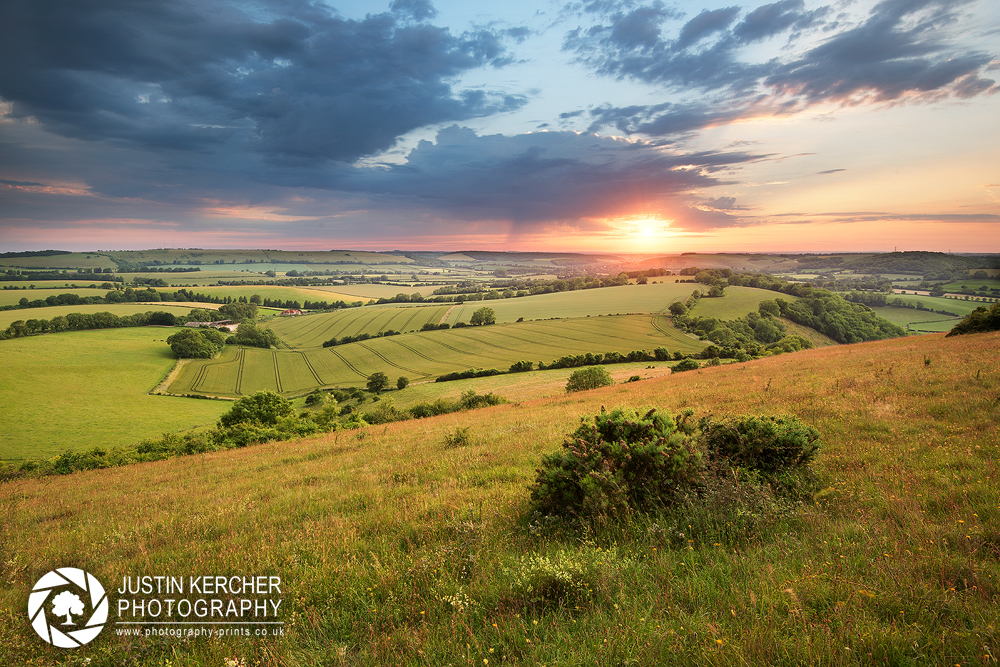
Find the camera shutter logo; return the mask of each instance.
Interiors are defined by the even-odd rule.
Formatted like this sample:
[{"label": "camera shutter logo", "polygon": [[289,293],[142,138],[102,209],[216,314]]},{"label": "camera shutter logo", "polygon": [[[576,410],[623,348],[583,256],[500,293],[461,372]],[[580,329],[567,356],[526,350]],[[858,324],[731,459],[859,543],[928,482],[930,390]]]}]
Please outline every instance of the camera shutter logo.
[{"label": "camera shutter logo", "polygon": [[[57,569],[44,575],[34,586],[28,602],[28,615],[33,628],[42,639],[56,647],[65,648],[76,648],[93,640],[103,628],[107,620],[109,604],[104,588],[94,576],[80,569],[67,567]],[[54,616],[65,617],[65,621],[61,623],[54,621],[50,624],[46,614],[47,604]],[[90,616],[85,623],[86,611],[85,600],[89,600]]]}]

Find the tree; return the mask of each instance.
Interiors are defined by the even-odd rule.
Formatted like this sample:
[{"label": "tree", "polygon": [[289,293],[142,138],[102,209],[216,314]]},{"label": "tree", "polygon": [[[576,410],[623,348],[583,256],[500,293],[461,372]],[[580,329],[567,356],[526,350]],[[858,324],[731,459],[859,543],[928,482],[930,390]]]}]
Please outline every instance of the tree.
[{"label": "tree", "polygon": [[389,378],[384,372],[375,372],[368,377],[367,382],[367,390],[377,395],[389,386]]},{"label": "tree", "polygon": [[84,613],[84,606],[78,595],[74,594],[69,591],[63,591],[54,598],[52,612],[59,616],[66,615],[66,620],[62,625],[75,625],[72,621],[71,615],[79,615]]},{"label": "tree", "polygon": [[396,386],[399,391],[407,387],[410,381],[406,376],[400,376],[397,380]]},{"label": "tree", "polygon": [[219,424],[225,428],[244,422],[258,422],[263,425],[275,426],[280,419],[294,415],[294,409],[288,400],[276,393],[268,390],[262,390],[237,400],[229,411],[221,416]]},{"label": "tree", "polygon": [[248,319],[252,319],[256,318],[258,311],[257,305],[253,303],[247,303],[233,302],[235,303],[226,304],[220,307],[219,312],[227,318],[237,322],[241,322]]},{"label": "tree", "polygon": [[270,329],[263,329],[258,327],[250,322],[242,322],[238,326],[234,336],[231,336],[227,342],[234,344],[251,346],[267,349],[278,344],[279,340],[274,332]]},{"label": "tree", "polygon": [[607,370],[599,366],[591,366],[573,372],[570,376],[566,386],[566,392],[573,392],[587,390],[607,386],[612,386],[614,382]]},{"label": "tree", "polygon": [[171,347],[172,351],[180,358],[211,358],[223,348],[224,340],[221,334],[216,329],[200,329],[186,328],[168,337],[166,341]]},{"label": "tree", "polygon": [[496,320],[495,311],[491,308],[487,307],[483,307],[476,310],[471,317],[470,322],[473,326],[482,325],[488,325],[495,324]]}]

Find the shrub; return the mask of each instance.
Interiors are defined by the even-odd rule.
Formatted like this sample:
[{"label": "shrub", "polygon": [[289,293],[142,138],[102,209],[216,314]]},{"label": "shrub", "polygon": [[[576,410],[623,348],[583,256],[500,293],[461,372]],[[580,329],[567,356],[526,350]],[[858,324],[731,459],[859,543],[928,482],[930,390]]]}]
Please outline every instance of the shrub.
[{"label": "shrub", "polygon": [[573,392],[587,390],[605,386],[612,386],[614,382],[607,370],[598,366],[593,366],[575,371],[571,374],[567,383],[566,388],[566,392]]},{"label": "shrub", "polygon": [[411,417],[410,413],[398,410],[391,399],[380,402],[375,409],[364,414],[364,421],[369,424],[382,424],[410,419]]},{"label": "shrub", "polygon": [[404,389],[408,386],[410,382],[409,378],[404,376],[400,376],[397,380],[396,385],[398,390]]},{"label": "shrub", "polygon": [[305,404],[310,406],[321,405],[326,401],[326,395],[321,389],[316,389],[306,396]]},{"label": "shrub", "polygon": [[819,434],[817,430],[804,424],[796,416],[744,416],[715,421],[703,420],[701,426],[707,451],[711,458],[724,458],[732,464],[770,475],[805,466],[813,460],[819,448]]},{"label": "shrub", "polygon": [[294,412],[291,404],[288,400],[274,392],[263,390],[237,400],[229,411],[221,416],[219,423],[223,428],[228,428],[240,422],[257,422],[266,426],[274,426],[284,417],[292,416]]},{"label": "shrub", "polygon": [[680,372],[699,369],[700,367],[698,362],[691,358],[682,360],[678,363],[671,367],[673,372]]},{"label": "shrub", "polygon": [[563,444],[563,449],[544,457],[531,493],[532,504],[543,514],[563,514],[582,517],[591,517],[634,510],[650,510],[670,504],[678,494],[697,485],[702,467],[702,456],[696,451],[692,425],[688,424],[691,412],[687,411],[674,419],[653,409],[641,416],[634,411],[616,408],[609,413],[603,409],[590,424],[583,420],[580,426]]},{"label": "shrub", "polygon": [[445,446],[449,448],[454,448],[468,446],[472,444],[472,438],[470,432],[472,427],[457,427],[454,431],[445,435],[444,442]]},{"label": "shrub", "polygon": [[507,399],[491,392],[484,395],[479,395],[473,390],[467,390],[461,394],[457,408],[461,410],[466,410],[498,405],[508,403]]}]

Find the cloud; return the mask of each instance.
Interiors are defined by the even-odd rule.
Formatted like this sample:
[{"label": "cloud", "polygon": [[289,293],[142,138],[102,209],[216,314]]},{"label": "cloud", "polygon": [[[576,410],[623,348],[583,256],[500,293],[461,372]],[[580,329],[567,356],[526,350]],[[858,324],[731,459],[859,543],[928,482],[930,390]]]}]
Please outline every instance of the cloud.
[{"label": "cloud", "polygon": [[[962,0],[885,0],[853,26],[826,6],[807,11],[802,0],[783,0],[754,8],[738,20],[741,10],[736,6],[702,12],[677,28],[671,23],[677,17],[655,4],[636,7],[626,14],[602,4],[594,9],[601,19],[596,25],[568,32],[563,49],[576,53],[579,62],[604,75],[650,83],[690,94],[714,95],[679,103],[624,107],[606,105],[593,110],[592,132],[611,125],[625,132],[660,136],[681,133],[754,116],[798,113],[816,104],[858,104],[953,98],[964,99],[1000,91],[995,81],[980,75],[993,67],[996,55],[955,46],[952,39],[962,28]],[[745,45],[781,36],[787,43],[782,55],[763,61],[750,60]],[[640,27],[634,17],[649,16],[647,25]]]},{"label": "cloud", "polygon": [[20,181],[4,179],[0,179],[0,184],[17,187],[45,187],[45,184],[43,183]]},{"label": "cloud", "polygon": [[340,174],[330,187],[430,211],[442,216],[471,220],[504,220],[522,226],[586,219],[599,219],[637,213],[655,214],[675,219],[678,226],[686,228],[722,227],[736,224],[736,218],[694,208],[700,201],[697,191],[725,182],[712,174],[722,168],[755,160],[762,156],[743,152],[671,152],[650,143],[571,132],[544,132],[514,136],[492,135],[480,136],[471,130],[454,126],[441,130],[434,142],[422,141],[409,153],[405,164],[379,169],[354,169],[351,174]]},{"label": "cloud", "polygon": [[429,124],[459,121],[518,109],[526,99],[482,90],[454,90],[450,81],[473,69],[503,66],[510,61],[503,36],[484,29],[458,34],[425,22],[435,11],[427,0],[395,0],[391,12],[348,21],[321,5],[301,0],[263,2],[252,6],[232,0],[160,0],[138,3],[115,0],[60,4],[57,11],[46,2],[11,0],[0,5],[0,59],[16,65],[0,69],[0,98],[12,104],[10,118],[34,118],[62,136],[101,141],[123,142],[154,150],[206,151],[219,146],[260,154],[272,160],[315,162],[327,160],[351,161],[389,149],[402,134]]},{"label": "cloud", "polygon": [[842,168],[839,168],[835,169],[826,170],[822,171],[816,173],[819,175],[824,175],[836,173],[846,171],[846,169]]}]

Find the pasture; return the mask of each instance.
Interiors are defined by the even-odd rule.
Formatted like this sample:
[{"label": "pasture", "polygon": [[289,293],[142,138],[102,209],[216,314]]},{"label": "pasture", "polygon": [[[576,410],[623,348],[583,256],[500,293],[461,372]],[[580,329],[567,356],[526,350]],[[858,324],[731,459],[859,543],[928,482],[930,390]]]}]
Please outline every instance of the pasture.
[{"label": "pasture", "polygon": [[[999,332],[950,338],[929,335],[808,351],[574,394],[121,468],[0,484],[0,546],[5,566],[0,591],[0,658],[5,664],[66,665],[69,654],[41,643],[24,616],[28,595],[40,576],[58,566],[81,567],[109,585],[127,576],[226,574],[281,576],[285,636],[266,639],[236,636],[220,638],[120,637],[112,626],[71,656],[75,663],[175,665],[224,665],[235,656],[251,664],[306,665],[587,665],[988,665],[999,660],[996,612],[1000,599],[997,393],[1000,388]],[[559,449],[564,437],[603,406],[694,410],[696,415],[796,414],[823,435],[816,469],[823,489],[801,506],[762,501],[738,516],[727,506],[680,505],[657,514],[618,514],[583,528],[532,514],[527,489],[543,456]],[[445,440],[465,428],[468,443],[454,447]]]},{"label": "pasture", "polygon": [[[723,320],[732,320],[746,316],[750,312],[756,312],[761,301],[781,298],[790,302],[798,300],[798,297],[762,289],[738,286],[725,287],[724,296],[715,298],[704,297],[700,299],[690,315],[700,317],[711,317]],[[699,288],[703,293],[707,291],[703,285],[688,285],[692,291]]]},{"label": "pasture", "polygon": [[890,301],[897,299],[916,305],[919,301],[925,308],[958,313],[959,317],[952,317],[927,310],[882,306],[872,308],[879,316],[906,329],[919,333],[934,332],[948,332],[965,316],[985,303],[968,300],[951,298],[893,294],[888,297]]},{"label": "pasture", "polygon": [[[300,350],[246,351],[242,353],[228,348],[220,359],[193,361],[185,365],[167,391],[175,394],[198,393],[223,396],[245,395],[263,388],[295,395],[317,386],[332,387],[364,386],[369,375],[380,370],[391,377],[406,376],[414,382],[431,379],[446,373],[474,368],[495,368],[505,371],[511,364],[521,360],[547,363],[569,354],[618,352],[665,347],[671,352],[697,353],[707,345],[668,327],[663,316],[632,315],[540,321],[424,332],[374,339],[327,348],[304,347]],[[394,318],[422,313],[434,316],[446,309],[428,308],[386,308],[370,310],[378,313],[381,319],[369,320],[372,326],[385,326]],[[294,318],[293,325],[302,326],[322,317],[344,322],[344,332],[357,331],[357,323],[347,318],[353,311],[345,311],[337,314]],[[314,334],[303,329],[298,331],[304,341]]]},{"label": "pasture", "polygon": [[5,370],[0,376],[0,457],[2,460],[48,458],[66,450],[82,450],[97,447],[107,448],[171,432],[212,425],[230,405],[224,402],[147,395],[166,375],[177,361],[163,339],[175,330],[160,326],[51,334],[1,341]]}]

